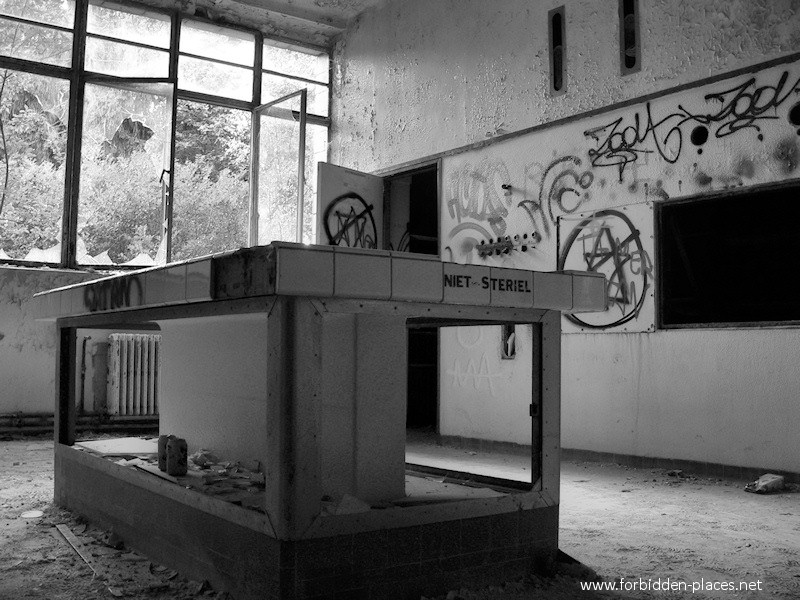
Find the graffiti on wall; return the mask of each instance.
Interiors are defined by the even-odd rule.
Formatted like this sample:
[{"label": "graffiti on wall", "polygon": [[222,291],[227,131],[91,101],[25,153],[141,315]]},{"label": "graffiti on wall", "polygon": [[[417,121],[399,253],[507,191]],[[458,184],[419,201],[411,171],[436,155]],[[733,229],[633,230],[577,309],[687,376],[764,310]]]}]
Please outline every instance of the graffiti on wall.
[{"label": "graffiti on wall", "polygon": [[706,94],[703,100],[716,108],[703,113],[694,113],[678,104],[674,111],[662,117],[654,117],[651,103],[647,102],[643,108],[627,115],[622,115],[603,125],[583,131],[585,136],[595,141],[595,146],[588,149],[588,155],[593,167],[617,167],[621,183],[626,166],[639,161],[645,154],[658,154],[659,158],[668,163],[676,163],[684,150],[684,126],[693,125],[689,138],[702,154],[702,147],[709,139],[711,132],[717,140],[744,130],[754,130],[760,142],[764,139],[760,124],[764,121],[779,119],[775,110],[800,92],[800,76],[792,80],[788,71],[783,71],[776,83],[757,86],[755,76],[736,86],[717,92]]},{"label": "graffiti on wall", "polygon": [[[558,221],[564,235],[559,255],[559,269],[578,270],[604,274],[606,278],[607,310],[601,313],[593,313],[566,315],[567,319],[579,327],[600,330],[623,326],[639,318],[646,306],[652,312],[654,271],[652,257],[652,235],[643,240],[643,233],[632,217],[636,217],[638,222],[652,224],[652,208],[648,205],[638,205],[615,209],[601,210],[581,216],[577,219],[562,218]],[[650,329],[653,321],[642,320],[637,326]]]},{"label": "graffiti on wall", "polygon": [[[584,162],[577,155],[556,158],[544,168],[535,163],[525,165],[524,172],[525,187],[515,187],[510,183],[512,176],[504,161],[486,161],[475,167],[468,164],[452,174],[450,181],[450,198],[447,202],[448,213],[454,224],[448,234],[448,247],[451,257],[469,255],[474,251],[480,258],[496,255],[507,255],[514,251],[526,252],[553,235],[557,214],[573,214],[591,199],[589,188],[595,178],[590,169],[583,168]],[[516,231],[509,231],[513,222]]]},{"label": "graffiti on wall", "polygon": [[[505,378],[500,371],[493,371],[490,367],[486,352],[480,354],[480,359],[476,362],[474,357],[467,358],[465,366],[457,357],[454,361],[452,369],[447,369],[446,374],[452,377],[452,386],[464,388],[470,386],[476,390],[485,388],[493,398],[497,396],[496,383],[497,379],[501,381]],[[484,339],[485,328],[477,326],[469,327],[456,327],[456,343],[466,351],[480,347]]]},{"label": "graffiti on wall", "polygon": [[84,307],[90,312],[110,310],[142,305],[143,299],[143,287],[138,275],[132,275],[127,277],[109,279],[100,281],[84,288],[83,299]]},{"label": "graffiti on wall", "polygon": [[335,198],[326,208],[323,220],[325,234],[326,234],[329,245],[365,248],[377,248],[377,231],[373,214],[373,206],[368,204],[360,195],[351,192]]},{"label": "graffiti on wall", "polygon": [[493,372],[491,371],[486,353],[483,353],[477,364],[474,358],[469,358],[463,367],[459,359],[455,359],[453,367],[446,372],[452,378],[452,386],[464,388],[470,385],[476,390],[485,387],[492,397],[497,397],[496,380],[504,380],[504,375],[499,372]]},{"label": "graffiti on wall", "polygon": [[555,159],[544,170],[543,174],[538,177],[536,165],[528,165],[525,169],[525,180],[531,180],[536,197],[528,195],[518,203],[518,207],[525,211],[531,222],[540,231],[542,236],[547,238],[551,237],[551,226],[555,224],[556,214],[572,214],[590,200],[589,187],[593,184],[594,176],[590,170],[582,169],[582,159],[576,156],[570,155]]},{"label": "graffiti on wall", "polygon": [[451,175],[449,183],[450,197],[447,203],[448,214],[455,223],[449,237],[454,238],[461,232],[468,232],[471,237],[464,238],[469,252],[476,244],[476,237],[487,243],[505,235],[507,227],[506,218],[509,213],[510,200],[503,187],[509,180],[508,170],[502,161],[484,161],[477,166],[466,165]]},{"label": "graffiti on wall", "polygon": [[[445,161],[451,169],[445,188],[447,212],[443,216],[444,259],[469,263],[495,261],[511,266],[546,270],[554,268],[593,270],[605,273],[609,282],[609,309],[601,316],[584,314],[571,317],[570,323],[584,330],[650,330],[654,319],[652,212],[636,216],[633,206],[743,186],[769,183],[800,174],[800,63],[766,68],[759,72],[680,91],[579,122],[566,123],[506,140]],[[611,209],[624,204],[630,211]]]}]

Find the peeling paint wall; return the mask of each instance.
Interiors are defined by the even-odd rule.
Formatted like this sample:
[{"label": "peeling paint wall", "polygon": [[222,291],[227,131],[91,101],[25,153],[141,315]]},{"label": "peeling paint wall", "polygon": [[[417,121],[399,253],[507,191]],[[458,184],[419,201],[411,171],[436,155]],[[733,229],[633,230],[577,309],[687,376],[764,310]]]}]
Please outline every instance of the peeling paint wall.
[{"label": "peeling paint wall", "polygon": [[[662,331],[655,330],[653,204],[800,179],[800,62],[794,59],[766,65],[800,50],[800,1],[640,1],[642,70],[626,77],[620,76],[617,2],[565,1],[567,91],[551,98],[548,85],[547,12],[562,2],[423,2],[407,0],[367,13],[341,39],[335,51],[332,158],[344,166],[373,172],[442,152],[441,243],[443,260],[546,270],[560,268],[590,269],[584,240],[608,231],[616,252],[625,254],[626,273],[619,273],[608,260],[610,310],[563,321],[562,398],[562,446],[596,451],[800,471],[800,441],[785,425],[800,420],[800,388],[791,348],[800,344],[800,330],[791,328]],[[443,434],[517,441],[516,427],[499,425],[514,407],[504,398],[490,399],[480,390],[470,390],[446,373],[456,359],[480,365],[480,359],[498,351],[488,341],[466,352],[455,335],[442,335],[440,425]],[[478,424],[464,421],[463,414],[482,415],[488,406],[505,413]],[[510,246],[510,253],[488,256],[480,250],[500,241]],[[513,389],[522,389],[523,381],[515,377]]]},{"label": "peeling paint wall", "polygon": [[[360,170],[373,171],[634,98],[768,60],[800,49],[800,3],[795,0],[648,0],[640,3],[642,71],[622,78],[619,63],[617,3],[592,0],[541,1],[514,0],[405,0],[389,2],[381,8],[364,13],[343,35],[334,49],[332,162]],[[548,80],[547,11],[563,4],[566,18],[567,92],[550,98]]]},{"label": "peeling paint wall", "polygon": [[0,267],[0,414],[15,412],[34,413],[53,413],[55,405],[55,373],[56,329],[54,323],[36,321],[32,309],[30,299],[37,292],[84,281],[94,276],[86,273],[62,271],[53,269],[36,269],[9,267]]}]

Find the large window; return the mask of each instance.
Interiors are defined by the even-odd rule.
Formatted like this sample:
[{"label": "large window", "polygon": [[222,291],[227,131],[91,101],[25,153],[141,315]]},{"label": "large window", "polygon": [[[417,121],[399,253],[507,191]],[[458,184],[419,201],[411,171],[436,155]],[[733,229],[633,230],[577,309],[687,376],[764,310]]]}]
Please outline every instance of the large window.
[{"label": "large window", "polygon": [[178,260],[222,251],[247,245],[249,197],[250,141],[250,113],[246,111],[203,103],[179,100],[178,104],[175,149],[175,188],[173,218],[172,258]]},{"label": "large window", "polygon": [[[313,241],[316,161],[326,160],[329,122],[329,54],[325,51],[267,39],[259,32],[123,2],[93,0],[0,0],[0,262],[117,268],[150,265],[243,247],[267,237],[292,241]],[[302,231],[259,217],[253,173],[273,172],[276,165],[264,165],[250,149],[279,144],[290,136],[295,149],[283,148],[284,157],[303,151],[304,160],[294,160],[289,174],[280,173],[275,183],[296,176],[299,162],[304,199]],[[290,131],[292,135],[259,137],[260,106],[302,89],[307,100],[307,118],[301,118],[299,106],[289,105],[271,118],[272,131]],[[272,195],[279,216],[297,205],[298,186],[284,186],[282,194]]]},{"label": "large window", "polygon": [[50,263],[60,263],[61,222],[63,211],[69,88],[69,81],[8,69],[4,69],[0,74],[0,185],[0,258]]},{"label": "large window", "polygon": [[728,326],[760,325],[771,323],[800,322],[800,283],[784,261],[800,253],[800,239],[794,225],[800,221],[799,187],[781,189],[757,191],[713,199],[704,199],[660,205],[658,212],[658,232],[660,263],[660,301],[661,325],[667,327]]}]

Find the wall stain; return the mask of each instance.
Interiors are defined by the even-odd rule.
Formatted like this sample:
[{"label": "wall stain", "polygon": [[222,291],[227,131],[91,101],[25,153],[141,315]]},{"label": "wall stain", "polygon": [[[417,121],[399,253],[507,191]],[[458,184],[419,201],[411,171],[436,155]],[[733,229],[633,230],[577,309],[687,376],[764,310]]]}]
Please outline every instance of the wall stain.
[{"label": "wall stain", "polygon": [[753,163],[750,159],[742,158],[737,165],[735,170],[735,174],[741,177],[750,178],[754,177],[755,171],[755,167]]},{"label": "wall stain", "polygon": [[695,178],[696,183],[701,186],[707,186],[712,182],[713,178],[701,171],[702,172],[698,172]]},{"label": "wall stain", "polygon": [[782,172],[787,175],[793,172],[798,167],[798,147],[796,141],[792,138],[788,138],[779,142],[775,148],[773,156],[781,165]]}]

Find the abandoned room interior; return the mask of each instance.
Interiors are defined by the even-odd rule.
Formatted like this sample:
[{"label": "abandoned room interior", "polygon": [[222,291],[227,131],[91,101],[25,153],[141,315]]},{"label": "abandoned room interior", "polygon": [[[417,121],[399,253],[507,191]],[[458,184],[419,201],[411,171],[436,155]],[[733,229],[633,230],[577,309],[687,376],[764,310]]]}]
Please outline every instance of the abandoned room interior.
[{"label": "abandoned room interior", "polygon": [[[465,582],[477,589],[546,570],[558,559],[562,460],[601,461],[744,481],[775,473],[790,487],[800,480],[799,282],[789,268],[800,241],[800,6],[795,0],[181,0],[0,0],[0,431],[54,432],[54,503],[116,533],[138,552],[239,598],[414,598],[441,595]],[[398,565],[376,559],[405,553],[414,557]]]}]

